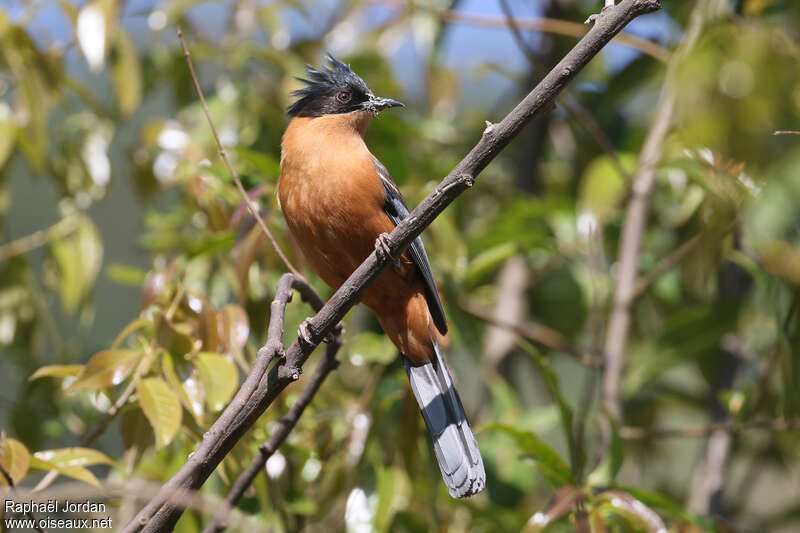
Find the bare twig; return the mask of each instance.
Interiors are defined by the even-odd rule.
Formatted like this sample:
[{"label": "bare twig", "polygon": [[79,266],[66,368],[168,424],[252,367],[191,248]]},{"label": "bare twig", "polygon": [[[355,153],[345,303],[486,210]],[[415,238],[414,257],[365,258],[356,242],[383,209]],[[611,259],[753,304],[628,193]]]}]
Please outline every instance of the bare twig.
[{"label": "bare twig", "polygon": [[[14,499],[15,487],[15,483],[12,477],[5,467],[0,463],[0,474],[5,480],[9,487],[9,491],[12,499]],[[26,511],[25,516],[34,524],[34,528],[41,533],[46,533],[44,529],[40,527],[32,511]]]},{"label": "bare twig", "polygon": [[255,218],[277,254],[289,271],[297,277],[302,277],[283,252],[269,229],[260,215],[257,208],[245,190],[236,171],[230,161],[228,154],[221,141],[216,128],[213,122],[207,105],[193,66],[189,51],[184,40],[181,28],[179,26],[177,32],[194,86],[199,98],[202,107],[219,149],[220,155],[228,169],[244,201]]},{"label": "bare twig", "polygon": [[72,215],[61,219],[50,227],[36,231],[32,233],[0,246],[0,263],[11,258],[31,251],[46,244],[52,240],[65,237],[70,234],[78,228],[80,217],[76,215]]},{"label": "bare twig", "polygon": [[302,366],[313,350],[337,325],[344,316],[359,300],[365,289],[380,273],[391,257],[398,255],[451,203],[474,183],[475,178],[522,129],[536,115],[548,109],[556,96],[595,55],[629,22],[641,15],[661,8],[659,0],[623,0],[619,5],[603,12],[589,32],[529,94],[500,122],[487,127],[478,143],[419,206],[393,230],[386,241],[390,254],[372,252],[308,323],[308,341],[297,338],[287,350],[285,360],[276,365],[264,376],[262,372],[252,372],[247,378],[259,380],[256,392],[247,398],[236,397],[205,435],[201,444],[184,465],[140,513],[123,529],[123,533],[133,533],[145,526],[147,531],[168,531],[174,526],[184,509],[168,501],[170,492],[178,487],[193,490],[199,488],[236,443],[283,390],[299,377]]},{"label": "bare twig", "polygon": [[704,426],[681,428],[655,428],[651,429],[631,426],[620,427],[620,438],[627,440],[655,440],[669,438],[705,438],[719,431],[725,431],[733,434],[748,431],[760,430],[769,431],[800,431],[800,419],[789,419],[780,418],[771,420],[755,420],[740,422],[729,420]]},{"label": "bare twig", "polygon": [[773,135],[777,136],[786,135],[800,135],[800,131],[790,130],[778,130],[774,131]]},{"label": "bare twig", "polygon": [[483,321],[496,327],[513,333],[518,336],[545,347],[551,350],[567,353],[588,366],[598,367],[602,365],[602,358],[586,352],[568,342],[560,332],[545,325],[531,320],[521,323],[510,322],[492,314],[481,306],[467,299],[463,299],[458,302],[459,307],[465,312]]},{"label": "bare twig", "polygon": [[[410,6],[405,2],[393,0],[373,0],[379,4],[397,10],[418,10],[430,12],[442,21],[482,27],[495,28],[504,28],[508,25],[504,16],[464,13],[459,11],[439,9],[420,4],[414,4]],[[586,34],[588,30],[584,24],[559,19],[526,17],[516,19],[517,26],[523,30],[539,31],[579,38]],[[636,49],[660,61],[665,62],[669,59],[670,54],[668,50],[654,42],[631,35],[621,33],[612,38],[613,43]]]},{"label": "bare twig", "polygon": [[[664,274],[673,268],[686,258],[704,239],[710,235],[711,231],[704,231],[693,236],[660,260],[657,265],[637,279],[633,291],[633,300],[638,299],[655,282]],[[716,234],[720,237],[725,235],[734,229],[738,225],[738,221],[734,221],[721,232]]]}]

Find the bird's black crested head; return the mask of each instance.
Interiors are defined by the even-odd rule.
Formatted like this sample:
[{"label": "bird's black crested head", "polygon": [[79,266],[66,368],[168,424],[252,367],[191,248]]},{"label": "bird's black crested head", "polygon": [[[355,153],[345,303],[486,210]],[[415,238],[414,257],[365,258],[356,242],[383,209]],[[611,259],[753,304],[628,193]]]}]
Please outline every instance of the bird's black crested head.
[{"label": "bird's black crested head", "polygon": [[327,58],[330,66],[317,69],[307,64],[308,79],[302,78],[296,78],[307,86],[290,94],[298,99],[288,107],[288,115],[295,117],[318,117],[324,115],[346,113],[357,111],[370,111],[374,113],[386,108],[404,105],[395,100],[375,97],[365,82],[344,63],[328,54]]}]

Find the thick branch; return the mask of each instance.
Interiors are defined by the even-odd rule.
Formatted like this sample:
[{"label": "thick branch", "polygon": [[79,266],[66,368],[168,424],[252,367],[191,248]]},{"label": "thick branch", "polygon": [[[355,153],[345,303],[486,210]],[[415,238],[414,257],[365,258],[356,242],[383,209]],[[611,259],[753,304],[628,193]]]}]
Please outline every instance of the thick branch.
[{"label": "thick branch", "polygon": [[[169,491],[179,486],[186,489],[195,489],[201,486],[217,465],[287,385],[292,382],[313,350],[359,300],[365,289],[379,274],[389,256],[397,256],[458,196],[473,184],[475,178],[533,117],[548,109],[557,95],[576,75],[625,25],[636,17],[660,9],[659,0],[623,0],[619,5],[603,12],[593,27],[562,60],[500,123],[488,126],[479,142],[422,203],[400,224],[393,230],[388,239],[390,254],[372,253],[336,292],[309,324],[310,344],[297,338],[286,352],[286,361],[275,366],[260,382],[255,393],[241,407],[239,394],[209,431],[198,449],[181,469],[123,531],[133,533],[147,525],[146,531],[166,531],[172,528],[182,512],[181,507],[166,502]],[[247,381],[261,375],[252,371]]]}]

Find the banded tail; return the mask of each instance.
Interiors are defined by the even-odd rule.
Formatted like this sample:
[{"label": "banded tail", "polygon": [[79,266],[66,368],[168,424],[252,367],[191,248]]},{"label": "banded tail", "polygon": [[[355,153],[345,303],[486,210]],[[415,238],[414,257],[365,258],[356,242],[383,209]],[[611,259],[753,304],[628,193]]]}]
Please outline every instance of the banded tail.
[{"label": "banded tail", "polygon": [[476,494],[484,489],[486,476],[479,449],[446,365],[442,357],[438,343],[434,340],[435,361],[419,366],[413,366],[408,360],[404,359],[405,368],[415,397],[418,403],[432,439],[436,456],[444,482],[448,486],[450,495],[455,498],[463,498]]}]

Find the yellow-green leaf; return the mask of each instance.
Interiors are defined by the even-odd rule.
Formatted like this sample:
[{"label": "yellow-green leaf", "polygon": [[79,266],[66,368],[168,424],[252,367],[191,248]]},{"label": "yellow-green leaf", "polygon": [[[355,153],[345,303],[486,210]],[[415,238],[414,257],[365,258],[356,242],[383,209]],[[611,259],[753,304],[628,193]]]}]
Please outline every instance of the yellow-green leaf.
[{"label": "yellow-green leaf", "polygon": [[122,28],[118,27],[115,33],[115,37],[112,70],[112,78],[114,83],[117,100],[120,109],[124,115],[129,115],[137,108],[140,102],[142,93],[142,75],[135,45],[128,35]]},{"label": "yellow-green leaf", "polygon": [[152,321],[146,318],[138,318],[129,323],[117,337],[114,341],[111,346],[112,349],[116,348],[129,336],[136,331],[145,327],[149,325],[152,325]]},{"label": "yellow-green leaf", "polygon": [[[0,169],[2,169],[11,154],[16,143],[17,134],[16,129],[10,121],[0,118]],[[0,112],[2,112],[4,108],[0,107]],[[5,111],[10,108],[5,107]]]},{"label": "yellow-green leaf", "polygon": [[34,454],[31,458],[30,468],[41,470],[54,470],[65,476],[85,482],[94,486],[99,487],[100,483],[91,471],[84,467],[80,466],[60,466],[50,462],[37,458]]},{"label": "yellow-green leaf", "polygon": [[113,464],[113,461],[107,456],[101,452],[90,448],[80,447],[70,447],[50,450],[45,450],[34,453],[35,458],[54,464],[59,467],[64,467],[87,466],[98,464]]},{"label": "yellow-green leaf", "polygon": [[205,393],[208,409],[214,412],[221,410],[227,403],[238,387],[238,378],[235,366],[227,359],[219,354],[207,352],[201,352],[193,361],[199,372]]},{"label": "yellow-green leaf", "polygon": [[249,333],[249,320],[245,311],[241,306],[235,305],[226,305],[218,312],[217,322],[219,330],[219,336],[223,344],[225,353],[232,355],[239,354],[245,345],[246,345]]},{"label": "yellow-green leaf", "polygon": [[28,379],[29,382],[43,377],[54,377],[58,378],[78,376],[83,369],[85,365],[46,365],[36,370]]},{"label": "yellow-green leaf", "polygon": [[182,413],[181,405],[177,396],[162,378],[154,377],[141,380],[137,387],[137,393],[142,410],[150,423],[156,436],[156,447],[161,448],[171,442],[181,425]]},{"label": "yellow-green leaf", "polygon": [[[625,176],[621,175],[617,165],[606,155],[600,155],[587,166],[582,178],[578,195],[580,208],[581,211],[592,213],[600,223],[605,223],[616,210],[617,205],[625,195]],[[635,155],[628,153],[620,153],[618,160],[619,164],[628,174],[635,169]]]},{"label": "yellow-green leaf", "polygon": [[58,268],[59,276],[58,281],[59,291],[64,309],[68,312],[73,312],[93,287],[101,267],[103,248],[101,239],[96,226],[88,217],[82,216],[78,223],[77,229],[64,238],[53,240],[50,247],[52,255]]},{"label": "yellow-green leaf", "polygon": [[397,355],[397,350],[392,343],[388,336],[372,332],[366,332],[355,335],[346,345],[351,357],[357,357],[366,362],[375,362],[387,364],[393,361]]},{"label": "yellow-green leaf", "polygon": [[103,350],[92,356],[78,376],[75,382],[67,388],[67,391],[104,388],[117,385],[127,378],[143,354],[141,350],[124,349]]},{"label": "yellow-green leaf", "polygon": [[136,466],[147,448],[152,445],[154,439],[154,435],[151,427],[147,419],[139,408],[134,408],[125,411],[121,417],[120,427],[125,449],[123,460],[127,473],[130,474]]},{"label": "yellow-green leaf", "polygon": [[[31,456],[25,445],[15,439],[9,438],[5,438],[0,441],[0,463],[10,475],[15,484],[24,478],[27,473],[30,466]],[[7,482],[4,476],[0,476],[0,485],[5,485]]]},{"label": "yellow-green leaf", "polygon": [[194,374],[199,374],[190,363],[179,358],[176,366],[173,355],[165,354],[162,358],[162,371],[168,383],[178,396],[179,400],[200,425],[203,423],[202,418],[205,412],[204,405],[204,393],[198,377]]}]

